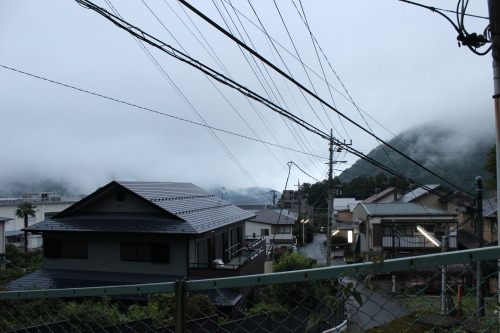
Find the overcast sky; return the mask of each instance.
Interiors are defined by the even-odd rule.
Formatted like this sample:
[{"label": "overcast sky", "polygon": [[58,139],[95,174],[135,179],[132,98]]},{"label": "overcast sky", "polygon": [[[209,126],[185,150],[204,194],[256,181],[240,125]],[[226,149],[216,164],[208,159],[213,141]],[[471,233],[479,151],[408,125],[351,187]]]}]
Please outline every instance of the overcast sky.
[{"label": "overcast sky", "polygon": [[[0,185],[16,179],[51,178],[88,193],[112,180],[171,181],[191,182],[205,188],[224,186],[229,190],[255,186],[283,191],[288,178],[288,190],[299,181],[313,183],[327,175],[328,142],[283,118],[275,112],[208,77],[197,69],[149,46],[153,62],[131,36],[95,12],[81,7],[74,1],[4,1],[0,2],[0,65],[4,66],[139,106],[135,107],[79,91],[0,67],[0,107],[3,145],[0,167]],[[351,119],[386,140],[412,127],[427,123],[451,123],[465,133],[493,133],[493,116],[491,54],[481,57],[458,45],[452,25],[435,12],[393,0],[275,0],[254,0],[249,2],[241,0],[193,0],[189,2]],[[277,73],[237,47],[233,42],[174,0],[137,0],[95,1],[108,11],[110,2],[124,20],[253,90],[324,132],[332,130],[336,139],[351,141],[354,148],[367,153],[377,145],[377,141],[301,92]],[[487,1],[471,1],[468,13],[487,17]],[[468,18],[466,22],[468,31],[482,33],[488,20]],[[457,4],[446,0],[420,2],[452,11]],[[296,10],[302,5],[311,32],[318,44],[313,45],[309,31]],[[349,162],[337,168],[347,168],[357,158],[340,152],[335,158]],[[210,130],[193,122],[225,131]],[[289,176],[288,161],[294,162]]]}]

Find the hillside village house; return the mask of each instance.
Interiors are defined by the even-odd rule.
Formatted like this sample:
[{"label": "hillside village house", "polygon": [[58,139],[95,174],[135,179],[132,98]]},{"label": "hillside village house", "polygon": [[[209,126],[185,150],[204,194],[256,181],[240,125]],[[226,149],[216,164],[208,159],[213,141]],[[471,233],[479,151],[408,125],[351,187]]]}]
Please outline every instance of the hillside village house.
[{"label": "hillside village house", "polygon": [[0,217],[0,270],[6,269],[5,268],[5,264],[9,261],[7,261],[5,256],[6,252],[5,245],[5,223],[9,221],[11,219],[4,217]]},{"label": "hillside village house", "polygon": [[[12,244],[19,248],[24,248],[24,234],[21,230],[24,226],[24,219],[16,216],[16,211],[19,204],[26,202],[30,202],[36,206],[35,212],[35,216],[28,217],[28,225],[48,219],[67,208],[83,197],[70,197],[57,195],[52,192],[34,192],[23,194],[22,198],[0,198],[0,216],[8,217],[9,219],[5,226],[5,235],[7,244]],[[42,247],[42,239],[41,235],[28,234],[28,250]]]},{"label": "hillside village house", "polygon": [[[404,195],[396,202],[409,202],[416,203],[431,207],[445,210],[457,213],[457,220],[459,225],[458,236],[458,248],[465,249],[477,247],[478,239],[475,228],[474,214],[467,210],[464,206],[471,206],[474,199],[469,195],[463,193],[450,190],[441,185],[425,185],[433,191],[423,188],[418,188]],[[482,204],[483,208],[483,241],[484,245],[492,244],[497,241],[497,225],[496,198],[484,199]],[[446,200],[450,198],[453,202]]]},{"label": "hillside village house", "polygon": [[390,187],[380,192],[375,194],[364,200],[363,199],[363,203],[387,203],[396,201],[401,197],[402,197],[404,193],[399,189],[395,187]]},{"label": "hillside village house", "polygon": [[185,277],[192,278],[219,277],[263,273],[265,256],[262,242],[244,243],[245,222],[255,215],[250,212],[243,210],[190,183],[152,182],[123,182],[113,181],[50,219],[34,224],[26,229],[31,232],[42,234],[44,243],[44,263],[42,269],[10,283],[7,288],[14,290],[33,288],[56,288],[170,281]]},{"label": "hillside village house", "polygon": [[291,249],[295,242],[293,234],[293,227],[297,219],[296,217],[277,210],[266,209],[264,210],[257,211],[255,217],[246,222],[246,230],[247,238],[251,238],[255,239],[261,237],[263,237],[266,243],[266,248],[268,252],[273,248],[278,248],[283,246]]},{"label": "hillside village house", "polygon": [[411,203],[360,203],[354,210],[353,215],[359,226],[359,237],[360,253],[366,253],[365,259],[385,253],[390,258],[397,258],[441,252],[441,248],[436,246],[419,231],[416,226],[420,226],[440,241],[445,233],[448,237],[448,250],[457,250],[457,213],[455,213]]}]

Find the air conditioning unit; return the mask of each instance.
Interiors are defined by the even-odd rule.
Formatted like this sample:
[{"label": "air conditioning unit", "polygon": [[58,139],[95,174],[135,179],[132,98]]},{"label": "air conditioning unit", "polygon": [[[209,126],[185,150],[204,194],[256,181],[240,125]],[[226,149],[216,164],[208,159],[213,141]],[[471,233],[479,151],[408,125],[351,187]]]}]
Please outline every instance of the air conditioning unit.
[{"label": "air conditioning unit", "polygon": [[216,259],[212,261],[212,267],[215,268],[222,268],[224,267],[224,263],[222,259]]}]

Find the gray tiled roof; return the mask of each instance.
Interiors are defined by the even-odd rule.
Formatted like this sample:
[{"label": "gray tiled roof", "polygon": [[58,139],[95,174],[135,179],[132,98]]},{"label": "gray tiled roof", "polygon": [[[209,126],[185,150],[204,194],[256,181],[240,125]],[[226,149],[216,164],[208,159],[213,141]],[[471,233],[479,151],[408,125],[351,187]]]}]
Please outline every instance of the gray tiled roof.
[{"label": "gray tiled roof", "polygon": [[[430,192],[429,191],[429,190],[425,188],[419,187],[414,190],[410,192],[407,193],[397,200],[397,202],[410,202]],[[426,185],[426,187],[432,189],[430,190],[434,190],[441,186],[442,185],[437,184],[433,184],[431,185]]]},{"label": "gray tiled roof", "polygon": [[2,287],[11,290],[53,289],[92,287],[136,284],[172,282],[182,277],[179,276],[152,275],[129,273],[123,273],[68,270],[42,268],[11,282]]},{"label": "gray tiled roof", "polygon": [[170,219],[157,215],[136,214],[130,213],[122,214],[101,214],[79,215],[48,220],[34,224],[25,229],[29,231],[86,231],[113,232],[126,233],[130,232],[137,233],[197,233],[185,220]]},{"label": "gray tiled roof", "polygon": [[[190,234],[200,234],[221,227],[251,218],[254,214],[239,208],[191,183],[157,182],[123,182],[113,181],[57,215],[51,219],[30,226],[25,230],[32,231],[90,231],[113,232],[138,232],[147,233],[152,232]],[[159,213],[155,214],[111,213],[107,214],[97,213],[83,215],[78,211],[79,207],[93,200],[98,200],[99,194],[114,188],[115,187],[122,187],[159,208]]]},{"label": "gray tiled roof", "polygon": [[455,213],[446,211],[417,204],[409,203],[391,203],[361,203],[367,213],[373,216],[455,216]]},{"label": "gray tiled roof", "polygon": [[296,218],[286,214],[278,212],[274,210],[261,210],[256,212],[256,216],[250,222],[256,222],[270,224],[275,224],[292,225],[296,223]]}]

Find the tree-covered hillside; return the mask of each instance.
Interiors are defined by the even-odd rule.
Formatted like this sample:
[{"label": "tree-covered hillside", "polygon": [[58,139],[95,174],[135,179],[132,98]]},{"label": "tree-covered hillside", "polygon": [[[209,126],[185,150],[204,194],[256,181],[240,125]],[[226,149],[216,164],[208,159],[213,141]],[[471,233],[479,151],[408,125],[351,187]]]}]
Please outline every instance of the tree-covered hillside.
[{"label": "tree-covered hillside", "polygon": [[[486,179],[488,175],[483,168],[486,162],[488,149],[494,144],[495,139],[493,135],[475,136],[461,128],[446,128],[436,125],[426,125],[401,134],[398,138],[390,140],[389,144],[450,182],[468,191],[478,175]],[[443,181],[416,165],[393,150],[385,146],[379,146],[368,154],[369,157],[410,178],[424,184],[439,183],[443,185]],[[343,172],[339,177],[342,182],[349,182],[360,176],[374,177],[380,173],[381,169],[364,160],[358,160],[353,166]],[[390,177],[389,173],[384,174]]]}]

